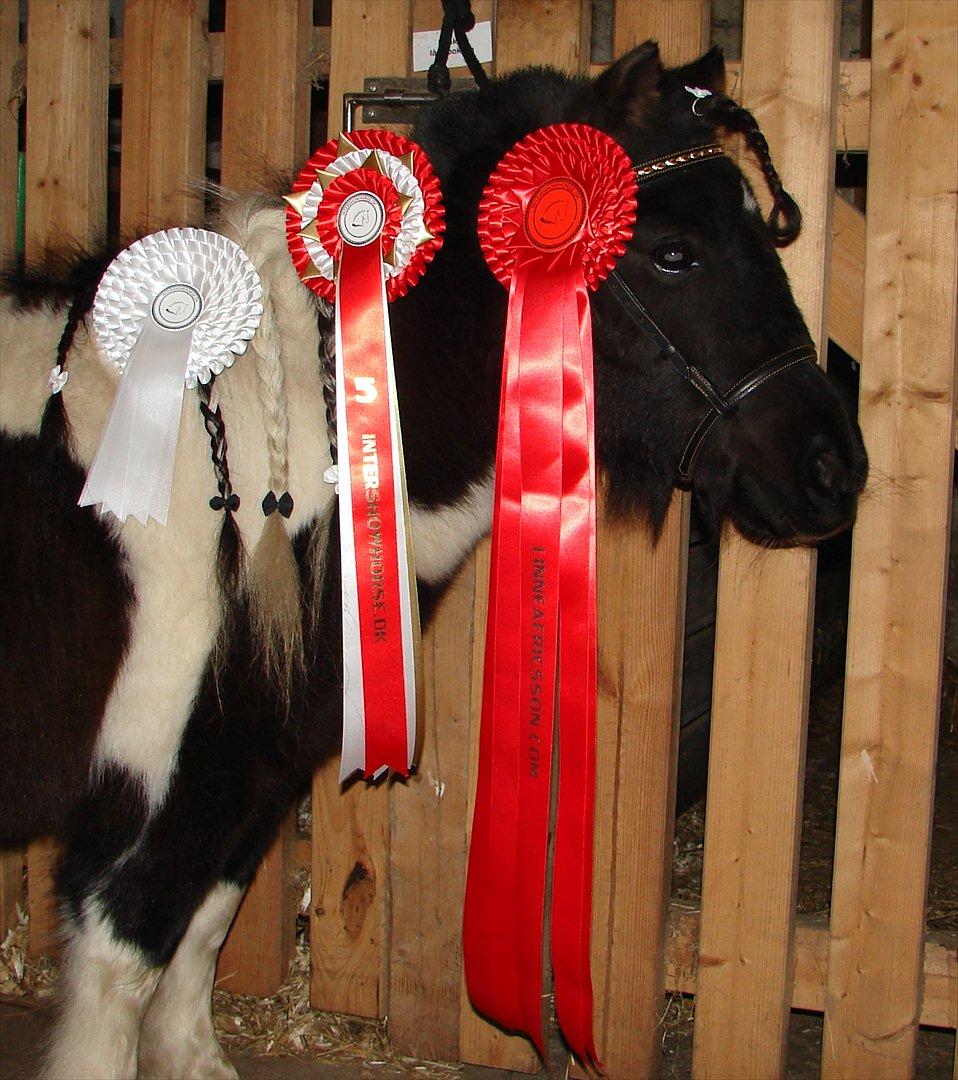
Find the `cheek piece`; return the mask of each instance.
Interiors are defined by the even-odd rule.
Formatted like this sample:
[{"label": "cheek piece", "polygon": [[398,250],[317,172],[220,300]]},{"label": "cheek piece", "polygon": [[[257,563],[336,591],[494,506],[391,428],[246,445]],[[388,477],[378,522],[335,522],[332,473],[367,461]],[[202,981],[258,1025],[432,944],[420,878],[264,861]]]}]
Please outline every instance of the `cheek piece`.
[{"label": "cheek piece", "polygon": [[[664,333],[631,287],[617,271],[609,273],[607,288],[633,323],[642,330],[656,349],[660,360],[667,360],[679,375],[704,398],[708,408],[688,436],[679,463],[676,487],[688,491],[692,485],[694,468],[703,444],[719,420],[731,416],[746,397],[772,379],[796,366],[817,361],[813,342],[808,341],[775,355],[755,368],[724,392],[702,371],[688,360]],[[634,170],[640,189],[663,175],[676,172],[724,156],[724,150],[718,143],[711,143],[657,158],[637,166]],[[769,160],[766,169],[767,144],[759,132],[764,149],[763,170],[776,198],[769,225],[777,242],[789,242],[797,234],[800,218],[797,206],[784,190]],[[692,107],[707,99],[712,111],[729,109],[727,98],[714,98],[699,91]],[[787,233],[777,229],[772,220],[780,213],[784,213],[791,223]],[[746,111],[731,103],[735,113],[752,119]],[[776,183],[769,177],[769,169]]]}]

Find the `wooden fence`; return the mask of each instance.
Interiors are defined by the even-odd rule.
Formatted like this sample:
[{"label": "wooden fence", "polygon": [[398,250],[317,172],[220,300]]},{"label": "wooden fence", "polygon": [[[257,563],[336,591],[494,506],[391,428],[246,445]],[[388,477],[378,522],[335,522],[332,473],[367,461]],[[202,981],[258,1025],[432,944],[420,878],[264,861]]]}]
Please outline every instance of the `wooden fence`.
[{"label": "wooden fence", "polygon": [[[742,61],[732,67],[736,94],[756,113],[806,218],[802,236],[782,256],[823,357],[829,335],[861,363],[860,419],[882,495],[864,501],[855,529],[835,869],[830,923],[813,926],[795,918],[815,561],[809,550],[757,554],[732,531],[723,537],[719,576],[709,787],[701,914],[668,910],[688,529],[688,499],[677,495],[657,547],[639,531],[605,525],[600,538],[600,689],[594,960],[600,1054],[614,1077],[653,1076],[660,1070],[662,1000],[667,988],[696,995],[693,1071],[697,1077],[783,1076],[789,1008],[825,1010],[822,1076],[913,1076],[918,1023],[955,1028],[956,951],[925,934],[954,438],[956,298],[956,15],[952,0],[874,0],[871,61],[838,61],[839,0],[745,0]],[[183,181],[205,174],[208,85],[223,83],[222,181],[233,188],[254,184],[267,168],[294,169],[309,151],[311,84],[329,84],[329,133],[338,131],[340,98],[370,77],[408,74],[411,31],[439,27],[440,0],[333,0],[331,27],[312,27],[312,0],[226,0],[225,31],[208,32],[208,0],[126,0],[123,37],[110,41],[107,0],[29,0],[26,42],[17,43],[17,0],[1,0],[0,74],[13,103],[0,111],[0,247],[14,251],[18,89],[26,87],[26,255],[102,234],[107,218],[108,88],[123,85],[119,226],[121,234],[200,221],[203,201]],[[333,768],[318,774],[313,793],[311,850],[288,828],[269,852],[219,962],[234,988],[269,994],[283,978],[294,939],[288,877],[295,863],[311,863],[311,996],[315,1007],[389,1019],[391,1041],[408,1054],[536,1071],[530,1044],[487,1025],[470,1007],[462,985],[459,932],[475,754],[488,553],[484,546],[463,568],[426,639],[427,739],[419,771],[408,783],[340,791]],[[534,62],[589,73],[589,0],[473,0],[477,18],[494,21],[495,72]],[[655,36],[670,63],[690,59],[707,45],[709,0],[617,0],[613,54]],[[40,842],[27,853],[32,946],[40,952],[54,945],[48,882],[51,845]],[[869,151],[867,218],[834,195],[835,147]],[[10,852],[0,860],[0,897],[6,924],[19,897],[22,857]]]}]

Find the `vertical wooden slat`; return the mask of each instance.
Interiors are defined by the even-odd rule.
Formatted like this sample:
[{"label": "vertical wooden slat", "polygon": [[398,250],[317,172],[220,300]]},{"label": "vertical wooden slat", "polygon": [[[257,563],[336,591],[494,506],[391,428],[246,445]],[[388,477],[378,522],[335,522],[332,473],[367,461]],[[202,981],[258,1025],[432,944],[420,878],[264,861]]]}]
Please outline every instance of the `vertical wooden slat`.
[{"label": "vertical wooden slat", "polygon": [[423,643],[424,739],[418,769],[405,784],[394,784],[391,793],[390,890],[391,906],[389,1028],[390,1042],[397,1051],[430,1060],[458,1061],[461,969],[461,924],[466,857],[468,789],[467,784],[470,744],[473,609],[475,586],[475,562],[470,559],[442,602]]},{"label": "vertical wooden slat", "polygon": [[872,90],[860,419],[880,496],[863,502],[854,538],[845,703],[823,1056],[824,1077],[900,1077],[914,1075],[935,772],[950,512],[955,383],[958,131],[954,81],[958,63],[958,6],[929,0],[876,0],[873,11]]},{"label": "vertical wooden slat", "polygon": [[209,0],[127,0],[124,16],[124,59],[120,215],[120,234],[126,241],[144,233],[169,227],[200,224],[203,214],[202,183],[205,177],[206,129],[206,105],[209,62],[206,34]]},{"label": "vertical wooden slat", "polygon": [[589,21],[590,5],[588,0],[498,0],[496,10],[495,41],[496,70],[500,75],[527,65],[550,65],[567,72],[580,73],[588,70],[589,56]]},{"label": "vertical wooden slat", "polygon": [[[698,1077],[769,1077],[783,1075],[791,985],[792,951],[802,795],[815,557],[807,551],[761,552],[729,529],[724,541],[720,563],[708,800],[703,875],[703,903],[692,1072]],[[795,294],[823,357],[834,150],[834,113],[837,103],[839,5],[831,0],[774,3],[746,2],[743,47],[743,100],[759,118],[785,182],[804,211],[804,227],[797,242],[782,252]]]},{"label": "vertical wooden slat", "polygon": [[105,234],[106,198],[108,63],[108,0],[31,0],[28,11],[27,85],[34,90],[27,104],[26,239],[28,258],[37,259],[46,251],[66,250],[70,241],[91,244]]},{"label": "vertical wooden slat", "polygon": [[[385,1016],[388,993],[388,899],[389,801],[386,783],[369,786],[357,780],[342,790],[338,780],[339,759],[318,770],[313,785],[313,867],[311,921],[311,1001],[314,1007],[372,1017]],[[340,132],[342,93],[361,89],[366,75],[403,73],[406,69],[409,46],[410,8],[407,0],[334,0],[332,15],[332,45],[328,129],[331,138]]]},{"label": "vertical wooden slat", "polygon": [[[350,91],[362,91],[364,78],[375,75],[396,75],[406,73],[410,48],[410,0],[333,0],[328,122],[329,137],[340,133],[343,94]],[[358,113],[357,126],[362,128],[362,113]]]},{"label": "vertical wooden slat", "polygon": [[312,0],[228,0],[224,62],[224,91],[222,145],[222,182],[228,187],[247,187],[270,176],[274,170],[290,171],[300,166],[309,152],[310,76],[306,65],[312,30]]},{"label": "vertical wooden slat", "polygon": [[[390,948],[389,1033],[391,1045],[399,1052],[434,1060],[459,1061],[460,990],[462,973],[461,926],[465,876],[470,739],[473,613],[476,562],[470,558],[441,604],[423,641],[424,743],[418,769],[407,783],[394,785],[390,793]],[[413,0],[411,31],[438,30],[442,21],[442,0]],[[472,6],[477,21],[493,19],[493,0],[476,0]]]},{"label": "vertical wooden slat", "polygon": [[[0,101],[0,259],[7,263],[16,255],[17,192],[18,186],[18,125],[17,110]],[[0,942],[4,937],[8,929],[17,923],[17,906],[23,903],[23,875],[24,853],[23,849],[2,849],[0,853]],[[18,57],[19,9],[18,0],[0,0],[0,72],[9,73]]]},{"label": "vertical wooden slat", "polygon": [[[689,500],[676,496],[656,547],[647,530],[603,523],[599,548],[600,677],[593,930],[593,972],[598,1050],[610,1077],[658,1076],[661,1066],[661,1028],[665,979],[664,952],[673,842],[675,783],[682,661]],[[675,65],[697,57],[706,43],[709,3],[702,0],[618,1],[615,11],[613,58],[651,37],[659,42],[664,63]]]},{"label": "vertical wooden slat", "polygon": [[649,532],[634,525],[603,522],[599,539],[599,688],[595,872],[593,891],[593,973],[598,1050],[610,1078],[652,1077],[659,1074],[664,986],[664,949],[673,848],[674,800],[682,658],[689,499],[676,496],[656,547]]},{"label": "vertical wooden slat", "polygon": [[670,65],[687,62],[699,54],[708,44],[711,0],[617,0],[615,9],[613,58],[617,58],[632,47],[650,38],[658,41],[664,62]]},{"label": "vertical wooden slat", "polygon": [[[255,186],[276,171],[291,172],[301,164],[309,149],[309,78],[306,63],[312,28],[312,0],[231,0],[227,6],[222,137],[222,182],[227,188],[241,189]],[[261,995],[273,994],[285,978],[295,942],[295,916],[293,899],[289,886],[292,819],[286,823],[267,854],[242,904],[219,959],[218,972],[220,978],[230,977],[230,990]]]},{"label": "vertical wooden slat", "polygon": [[[67,251],[74,243],[92,245],[106,233],[107,105],[109,69],[108,7],[106,0],[31,0],[28,11],[27,85],[32,88],[26,112],[26,260],[39,261],[44,255]],[[36,841],[27,848],[31,953],[52,953],[57,947],[57,922],[52,885],[52,870],[56,855],[51,841]]]}]

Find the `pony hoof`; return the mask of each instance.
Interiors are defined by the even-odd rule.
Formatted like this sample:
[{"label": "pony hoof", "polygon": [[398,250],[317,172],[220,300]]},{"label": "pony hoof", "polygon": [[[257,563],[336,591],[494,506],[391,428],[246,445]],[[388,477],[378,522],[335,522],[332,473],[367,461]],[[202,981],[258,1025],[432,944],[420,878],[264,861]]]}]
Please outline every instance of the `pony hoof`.
[{"label": "pony hoof", "polygon": [[203,1053],[195,1053],[187,1056],[179,1055],[169,1055],[162,1057],[152,1057],[145,1061],[141,1056],[138,1080],[238,1080],[238,1072],[225,1056],[221,1049],[217,1048]]}]

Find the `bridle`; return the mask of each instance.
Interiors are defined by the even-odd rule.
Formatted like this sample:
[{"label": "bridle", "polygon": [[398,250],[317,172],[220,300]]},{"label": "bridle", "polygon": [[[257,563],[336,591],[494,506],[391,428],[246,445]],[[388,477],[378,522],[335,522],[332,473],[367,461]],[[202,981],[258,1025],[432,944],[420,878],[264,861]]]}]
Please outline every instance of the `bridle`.
[{"label": "bridle", "polygon": [[[775,356],[759,365],[723,393],[707,375],[688,361],[677,347],[665,335],[632,289],[617,272],[613,271],[607,279],[609,291],[632,321],[645,333],[658,351],[658,358],[669,361],[679,376],[703,396],[708,405],[708,410],[695,425],[686,441],[679,463],[676,486],[683,490],[690,490],[695,464],[704,442],[719,420],[733,415],[741,402],[754,391],[787,370],[807,362],[816,362],[816,350],[811,342],[797,346]],[[723,155],[725,151],[720,144],[713,143],[660,157],[636,166],[634,171],[640,186],[665,173],[671,173]]]}]

